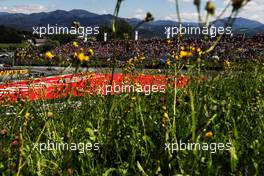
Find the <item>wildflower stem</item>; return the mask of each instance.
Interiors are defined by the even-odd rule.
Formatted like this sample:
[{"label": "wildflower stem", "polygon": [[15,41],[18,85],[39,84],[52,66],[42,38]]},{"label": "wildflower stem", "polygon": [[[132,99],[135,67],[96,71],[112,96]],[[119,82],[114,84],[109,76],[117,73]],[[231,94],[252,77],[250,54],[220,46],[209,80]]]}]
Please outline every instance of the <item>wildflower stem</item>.
[{"label": "wildflower stem", "polygon": [[192,90],[189,91],[191,103],[191,111],[192,125],[192,141],[195,141],[196,135],[196,117],[195,112],[196,114],[195,109],[194,100],[194,96]]},{"label": "wildflower stem", "polygon": [[[119,11],[122,1],[123,0],[117,0],[117,3],[115,8],[114,15],[112,23],[112,28],[114,39],[116,39],[116,22],[118,18]],[[112,73],[111,73],[112,75],[110,83],[110,85],[112,85],[114,77],[115,70],[116,64],[116,40],[113,41],[115,41],[114,46],[114,59],[112,69]]]},{"label": "wildflower stem", "polygon": [[177,17],[178,19],[178,23],[181,23],[181,19],[180,14],[179,4],[178,0],[175,0],[176,10]]},{"label": "wildflower stem", "polygon": [[[174,78],[175,76],[174,81],[174,104],[173,111],[174,109],[173,119],[173,129],[174,133],[172,133],[175,138],[175,142],[177,142],[177,137],[176,120],[176,111],[177,95],[177,71],[176,66],[175,64],[174,73]],[[180,28],[181,21],[179,5],[179,1],[177,0],[175,0],[176,10],[177,17],[178,19],[179,26]],[[177,52],[178,50],[178,56],[179,58],[179,53],[181,42],[181,37],[182,36],[178,35],[178,43],[179,41]]]},{"label": "wildflower stem", "polygon": [[[219,35],[217,39],[213,45],[210,45],[212,46],[203,53],[206,54],[207,54],[213,51],[218,44],[221,40],[223,36],[224,35]],[[225,26],[226,28],[228,25],[232,26],[234,22],[234,20],[238,14],[238,11],[235,11],[235,14],[233,11],[229,17],[227,22]],[[234,17],[232,19],[232,17],[234,13]]]},{"label": "wildflower stem", "polygon": [[[209,25],[209,19],[210,15],[207,11],[205,23],[205,27],[208,27]],[[208,35],[209,35],[209,34],[208,33]]]},{"label": "wildflower stem", "polygon": [[[35,144],[39,143],[40,139],[44,132],[48,124],[47,123],[49,122],[46,122],[45,125],[44,125],[42,130],[35,143]],[[18,168],[17,176],[19,176],[22,169],[25,165],[27,162],[27,160],[26,160],[22,163],[24,164],[19,164],[19,170]],[[32,153],[30,153],[27,158],[28,159],[31,154]],[[31,152],[33,151],[32,149]]]},{"label": "wildflower stem", "polygon": [[21,146],[19,152],[20,150],[19,159],[19,164],[18,169],[17,176],[19,176],[23,165],[22,166],[23,152],[24,148],[23,144],[24,146],[23,141],[23,130],[20,124],[20,133],[19,137],[21,142]]},{"label": "wildflower stem", "polygon": [[173,130],[175,134],[173,134],[175,137],[175,141],[177,144],[177,135],[176,120],[176,114],[177,98],[177,91],[178,93],[177,84],[177,76],[178,74],[176,65],[175,64],[174,73],[174,100],[173,104],[174,102],[173,109]]},{"label": "wildflower stem", "polygon": [[143,116],[141,107],[139,97],[137,97],[139,110],[141,121],[142,121],[142,125],[144,130],[144,135],[146,135],[146,130],[144,121],[144,117]]},{"label": "wildflower stem", "polygon": [[219,15],[216,17],[216,20],[220,19],[225,13],[230,6],[231,6],[231,2],[229,2]]},{"label": "wildflower stem", "polygon": [[198,21],[200,25],[202,23],[202,19],[201,14],[200,6],[197,6],[197,7]]},{"label": "wildflower stem", "polygon": [[[114,39],[113,52],[114,53],[113,60],[113,64],[111,72],[111,76],[110,85],[112,86],[114,78],[115,69],[116,65],[116,47],[117,43],[116,38],[116,22],[118,18],[119,11],[122,1],[123,0],[117,0],[117,1],[113,17],[112,26],[113,35]],[[106,120],[106,129],[108,132],[109,122],[111,117],[110,110],[109,110],[108,114],[108,118]],[[111,98],[109,96],[108,101],[109,107],[111,103]]]}]

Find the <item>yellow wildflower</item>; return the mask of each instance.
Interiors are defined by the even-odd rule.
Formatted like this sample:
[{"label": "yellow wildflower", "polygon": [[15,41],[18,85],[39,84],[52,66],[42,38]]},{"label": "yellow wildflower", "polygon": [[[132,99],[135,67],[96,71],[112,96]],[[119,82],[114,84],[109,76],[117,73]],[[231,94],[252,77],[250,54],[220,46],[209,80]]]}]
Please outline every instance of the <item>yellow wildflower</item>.
[{"label": "yellow wildflower", "polygon": [[46,57],[49,61],[50,60],[55,56],[49,51],[48,50],[45,54],[45,59]]},{"label": "yellow wildflower", "polygon": [[209,132],[205,133],[205,137],[210,138],[214,137],[213,136],[213,132],[211,131],[207,131]]},{"label": "yellow wildflower", "polygon": [[164,113],[164,118],[169,119],[169,116],[167,112]]},{"label": "yellow wildflower", "polygon": [[85,56],[84,60],[86,61],[90,61],[90,57],[89,56]]},{"label": "yellow wildflower", "polygon": [[94,51],[95,50],[89,49],[89,53],[93,56],[95,54]]},{"label": "yellow wildflower", "polygon": [[174,53],[173,58],[175,58],[175,60],[179,60],[179,57],[176,53],[175,55]]},{"label": "yellow wildflower", "polygon": [[180,53],[180,58],[187,57],[192,57],[193,55],[193,53],[192,52],[182,51]]},{"label": "yellow wildflower", "polygon": [[73,44],[74,47],[77,48],[78,48],[78,42],[74,41]]},{"label": "yellow wildflower", "polygon": [[230,68],[231,64],[228,60],[225,60],[224,65],[228,68]]},{"label": "yellow wildflower", "polygon": [[136,101],[136,97],[135,96],[131,98],[131,100]]},{"label": "yellow wildflower", "polygon": [[53,117],[53,113],[52,112],[48,112],[47,116],[49,117],[47,118],[52,118]]},{"label": "yellow wildflower", "polygon": [[166,65],[169,66],[171,65],[171,63],[170,59],[167,59],[166,61]]},{"label": "yellow wildflower", "polygon": [[199,48],[197,48],[197,51],[198,55],[202,55],[202,50]]},{"label": "yellow wildflower", "polygon": [[142,56],[138,58],[141,60],[141,61],[146,59],[144,58],[146,57]]},{"label": "yellow wildflower", "polygon": [[90,61],[90,57],[85,55],[84,53],[80,53],[77,55],[77,59],[81,62],[86,61]]},{"label": "yellow wildflower", "polygon": [[25,119],[28,120],[29,119],[31,114],[28,112],[26,112],[25,115]]},{"label": "yellow wildflower", "polygon": [[81,62],[83,62],[86,58],[87,57],[83,54],[85,53],[80,53],[77,55],[77,59]]}]

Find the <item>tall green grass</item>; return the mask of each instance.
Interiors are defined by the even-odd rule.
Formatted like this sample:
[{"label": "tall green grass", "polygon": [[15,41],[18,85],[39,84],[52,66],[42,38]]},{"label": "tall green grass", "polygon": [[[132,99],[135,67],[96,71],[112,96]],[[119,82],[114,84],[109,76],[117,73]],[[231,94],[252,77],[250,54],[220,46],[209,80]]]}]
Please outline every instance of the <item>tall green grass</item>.
[{"label": "tall green grass", "polygon": [[[0,137],[0,172],[4,175],[11,175],[19,172],[23,175],[165,175],[175,175],[179,174],[188,175],[260,175],[264,167],[263,155],[264,151],[264,137],[263,133],[264,127],[264,75],[257,73],[234,73],[230,72],[212,77],[205,81],[198,79],[200,77],[192,77],[188,87],[177,90],[177,94],[175,126],[173,126],[174,114],[174,90],[169,90],[164,94],[155,93],[148,96],[137,94],[126,94],[107,96],[91,96],[74,99],[69,101],[45,102],[19,102],[13,105],[12,111],[8,106],[1,106],[0,129],[7,129],[8,135]],[[186,142],[226,143],[231,142],[232,148],[228,151],[217,151],[213,153],[209,151],[199,151],[189,150],[173,152],[165,150],[165,143],[175,143],[175,134],[177,139]],[[47,140],[68,143],[79,142],[100,144],[100,150],[81,153],[77,151],[60,151],[56,150],[39,152],[38,150],[33,150],[33,143],[47,142]],[[20,147],[9,147],[16,136],[20,137]],[[206,131],[214,132],[212,138],[205,138]],[[6,115],[7,108],[15,114]],[[31,113],[29,117],[25,118],[25,112]],[[53,112],[53,117],[48,117],[48,112]],[[163,114],[168,113],[168,118]]]}]

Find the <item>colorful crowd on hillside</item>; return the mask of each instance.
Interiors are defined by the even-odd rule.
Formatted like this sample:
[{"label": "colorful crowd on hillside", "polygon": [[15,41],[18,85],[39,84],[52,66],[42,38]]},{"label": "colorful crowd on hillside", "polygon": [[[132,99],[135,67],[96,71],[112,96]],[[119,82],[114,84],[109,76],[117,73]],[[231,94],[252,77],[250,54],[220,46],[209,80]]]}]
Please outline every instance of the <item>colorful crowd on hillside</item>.
[{"label": "colorful crowd on hillside", "polygon": [[[202,51],[206,50],[212,46],[216,39],[200,39],[186,39],[181,40],[173,39],[170,40],[166,39],[143,39],[136,41],[131,40],[129,41],[122,40],[102,42],[98,41],[87,41],[89,42],[78,41],[79,47],[84,51],[88,52],[91,47],[95,53],[94,58],[103,59],[110,59],[114,57],[114,52],[119,60],[127,60],[135,56],[144,56],[147,60],[151,60],[160,59],[177,52],[178,48],[186,50],[191,50],[194,48],[198,48]],[[214,51],[207,55],[205,59],[217,58],[219,60],[236,60],[263,61],[264,36],[256,36],[249,38],[247,38],[242,35],[238,35],[232,37],[228,36],[224,36],[221,41],[216,47]],[[61,47],[59,47],[53,50],[53,53],[63,56],[69,56],[69,53],[73,55],[76,49],[73,43],[69,43]],[[116,47],[112,46],[116,44]]]}]

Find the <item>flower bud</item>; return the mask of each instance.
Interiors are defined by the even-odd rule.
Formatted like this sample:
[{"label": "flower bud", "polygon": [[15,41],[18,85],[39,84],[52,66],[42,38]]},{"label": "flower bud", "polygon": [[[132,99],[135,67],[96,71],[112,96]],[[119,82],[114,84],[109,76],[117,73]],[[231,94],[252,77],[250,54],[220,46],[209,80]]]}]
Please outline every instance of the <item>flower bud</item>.
[{"label": "flower bud", "polygon": [[51,112],[48,112],[47,116],[49,117],[47,118],[51,118],[55,115]]},{"label": "flower bud", "polygon": [[206,8],[205,8],[208,13],[212,15],[214,15],[215,11],[215,6],[213,2],[212,1],[208,1],[206,5]]},{"label": "flower bud", "polygon": [[11,146],[14,147],[18,147],[19,145],[19,140],[14,140],[13,142],[12,140]]},{"label": "flower bud", "polygon": [[212,138],[213,136],[213,132],[211,131],[207,132],[205,134],[206,139],[207,138]]},{"label": "flower bud", "polygon": [[194,0],[194,4],[197,6],[200,6],[201,0]]},{"label": "flower bud", "polygon": [[6,136],[7,135],[7,131],[8,130],[4,129],[0,131],[0,136]]},{"label": "flower bud", "polygon": [[235,10],[236,10],[242,7],[243,3],[248,0],[232,0],[232,5],[234,9]]},{"label": "flower bud", "polygon": [[147,12],[145,19],[146,22],[149,22],[154,20],[154,19],[153,15],[149,12]]}]

